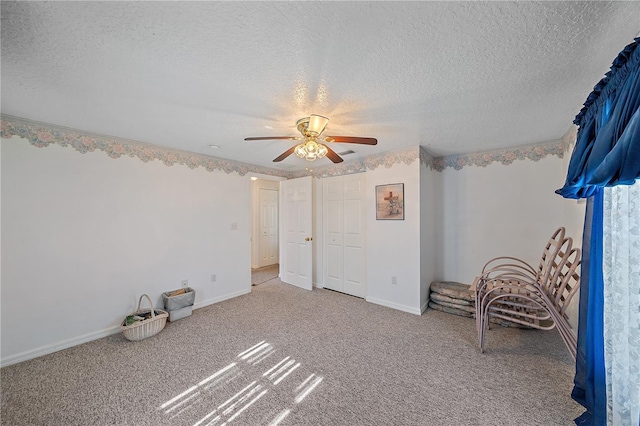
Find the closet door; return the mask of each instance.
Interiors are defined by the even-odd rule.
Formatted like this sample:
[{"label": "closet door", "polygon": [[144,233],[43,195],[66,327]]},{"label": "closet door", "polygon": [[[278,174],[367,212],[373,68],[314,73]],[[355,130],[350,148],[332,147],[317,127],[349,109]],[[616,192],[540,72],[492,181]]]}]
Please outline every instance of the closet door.
[{"label": "closet door", "polygon": [[323,232],[325,268],[324,281],[324,287],[334,290],[344,292],[343,273],[343,199],[342,176],[337,177],[327,178],[323,179],[323,213],[324,221]]},{"label": "closet door", "polygon": [[366,292],[364,280],[364,208],[364,174],[365,173],[343,176],[343,262],[343,272],[344,292],[359,297],[366,297]]},{"label": "closet door", "polygon": [[323,179],[324,255],[324,287],[359,297],[366,297],[366,290],[364,279],[364,205],[364,173]]}]

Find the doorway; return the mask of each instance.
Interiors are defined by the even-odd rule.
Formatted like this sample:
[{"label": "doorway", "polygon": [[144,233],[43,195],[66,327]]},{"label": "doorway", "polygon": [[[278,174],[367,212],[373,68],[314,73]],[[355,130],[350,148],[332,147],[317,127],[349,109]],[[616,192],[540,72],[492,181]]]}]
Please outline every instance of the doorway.
[{"label": "doorway", "polygon": [[266,283],[275,279],[278,279],[279,275],[279,264],[274,264],[259,268],[252,268],[251,273],[251,285],[255,286]]},{"label": "doorway", "polygon": [[312,176],[294,179],[251,177],[251,269],[257,273],[262,268],[277,264],[279,278],[285,283],[312,290],[312,258],[313,248],[312,225]]},{"label": "doorway", "polygon": [[279,190],[279,182],[256,178],[252,178],[251,185],[251,191],[252,243],[252,269],[257,269],[276,264],[279,262],[279,230],[278,226],[279,214],[278,208]]},{"label": "doorway", "polygon": [[251,182],[251,257],[252,285],[256,285],[270,280],[279,276],[279,181],[252,177]]}]

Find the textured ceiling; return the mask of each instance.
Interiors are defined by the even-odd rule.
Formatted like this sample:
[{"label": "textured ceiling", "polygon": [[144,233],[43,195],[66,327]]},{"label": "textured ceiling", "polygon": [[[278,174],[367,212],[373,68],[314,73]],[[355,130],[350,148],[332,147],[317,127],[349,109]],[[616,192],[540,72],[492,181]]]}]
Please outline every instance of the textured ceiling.
[{"label": "textured ceiling", "polygon": [[[292,141],[244,142],[246,136],[296,135],[295,120],[313,113],[331,118],[325,134],[376,137],[378,146],[342,145],[332,147],[338,152],[352,148],[355,152],[344,160],[421,145],[435,156],[475,152],[558,140],[568,129],[591,89],[606,72],[615,56],[640,31],[640,2],[8,2],[1,2],[1,113],[90,132],[161,145],[271,167],[304,168],[304,161],[293,156],[276,165],[270,161],[291,145]],[[210,144],[219,144],[220,150],[209,149]]]}]

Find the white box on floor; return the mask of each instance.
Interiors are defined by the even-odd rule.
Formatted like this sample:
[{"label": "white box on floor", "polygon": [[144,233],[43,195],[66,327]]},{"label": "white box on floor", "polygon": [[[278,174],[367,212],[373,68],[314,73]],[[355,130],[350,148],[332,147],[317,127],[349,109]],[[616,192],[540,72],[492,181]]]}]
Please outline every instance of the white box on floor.
[{"label": "white box on floor", "polygon": [[[184,307],[189,306],[194,304],[195,296],[195,292],[191,287],[186,287],[181,289],[165,292],[162,294],[164,305],[166,311],[170,311],[178,309]],[[175,293],[179,293],[181,294],[173,295]]]},{"label": "white box on floor", "polygon": [[182,308],[170,311],[169,312],[169,321],[172,322],[192,315],[193,306],[191,305],[192,306],[187,306]]}]

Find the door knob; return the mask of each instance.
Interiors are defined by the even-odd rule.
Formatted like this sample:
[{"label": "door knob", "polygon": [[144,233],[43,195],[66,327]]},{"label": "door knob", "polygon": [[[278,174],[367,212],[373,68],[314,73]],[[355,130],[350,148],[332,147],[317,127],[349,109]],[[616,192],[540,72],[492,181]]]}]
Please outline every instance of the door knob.
[{"label": "door knob", "polygon": [[312,237],[307,237],[306,236],[305,241],[312,241]]}]

